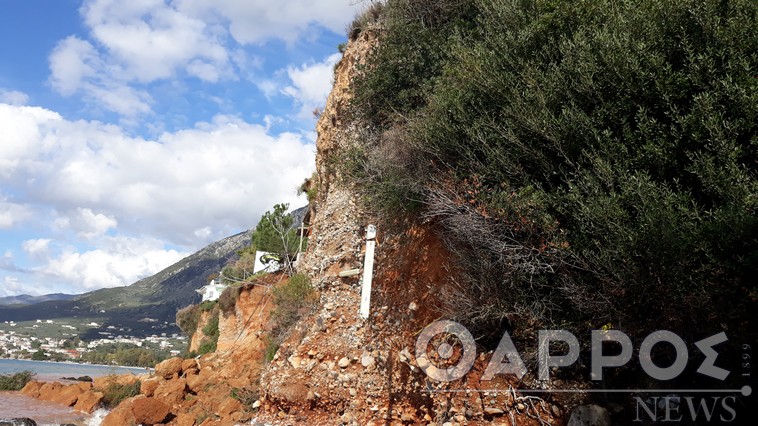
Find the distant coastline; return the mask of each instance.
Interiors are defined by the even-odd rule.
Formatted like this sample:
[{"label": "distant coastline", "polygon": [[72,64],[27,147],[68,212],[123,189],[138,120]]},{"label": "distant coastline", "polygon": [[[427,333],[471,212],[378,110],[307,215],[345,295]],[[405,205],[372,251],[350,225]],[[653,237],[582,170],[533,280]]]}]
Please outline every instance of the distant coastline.
[{"label": "distant coastline", "polygon": [[114,374],[131,374],[138,375],[146,372],[146,368],[135,367],[67,362],[43,361],[8,359],[0,359],[0,375],[5,374],[12,374],[27,370],[32,371],[36,375],[35,379],[45,381],[61,380],[65,377],[78,377],[82,376],[99,377]]}]

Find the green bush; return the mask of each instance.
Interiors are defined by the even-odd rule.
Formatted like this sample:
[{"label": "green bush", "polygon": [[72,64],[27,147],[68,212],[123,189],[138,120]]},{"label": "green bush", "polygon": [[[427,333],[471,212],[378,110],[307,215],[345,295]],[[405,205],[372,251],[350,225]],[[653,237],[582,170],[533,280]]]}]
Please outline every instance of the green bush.
[{"label": "green bush", "polygon": [[215,339],[211,338],[204,338],[202,339],[197,351],[198,355],[203,355],[208,353],[212,353],[216,351],[218,342],[217,335]]},{"label": "green bush", "polygon": [[176,318],[176,324],[186,335],[191,337],[195,332],[197,328],[200,316],[200,307],[197,305],[189,305],[177,311]]},{"label": "green bush", "polygon": [[235,312],[236,303],[242,289],[242,287],[238,285],[226,287],[221,294],[218,300],[218,305],[222,313],[227,316]]},{"label": "green bush", "polygon": [[47,353],[44,350],[40,349],[38,350],[32,354],[31,359],[36,361],[40,361],[49,360],[50,358]]},{"label": "green bush", "polygon": [[211,311],[210,316],[206,324],[202,330],[204,336],[198,349],[198,353],[201,355],[208,353],[215,352],[220,333],[219,331],[220,309],[216,306],[213,307],[215,308]]},{"label": "green bush", "polygon": [[[757,291],[750,276],[758,267],[758,98],[757,3],[745,0],[726,2],[658,0],[625,1],[479,0],[452,7],[457,1],[389,0],[380,42],[355,82],[354,117],[372,125],[356,153],[357,172],[344,174],[361,181],[374,208],[396,216],[398,206],[419,205],[423,218],[433,220],[454,249],[463,273],[447,290],[447,315],[462,321],[482,335],[503,325],[559,325],[579,330],[609,322],[624,324],[640,335],[664,325],[674,331],[721,329],[745,330],[741,323],[755,307]],[[386,159],[391,146],[402,146],[404,161],[372,161],[372,155]]]},{"label": "green bush", "polygon": [[[372,0],[370,5],[357,15],[351,23],[346,28],[347,35],[350,40],[356,40],[361,33],[371,25],[376,23],[381,20],[384,8],[384,3],[379,0]],[[341,49],[340,53],[344,53]]]},{"label": "green bush", "polygon": [[312,288],[310,280],[305,274],[297,274],[290,277],[286,283],[273,289],[273,300],[276,306],[270,315],[275,324],[266,339],[266,347],[264,357],[267,361],[271,361],[279,346],[283,341],[290,329],[308,312],[316,305],[315,294]]},{"label": "green bush", "polygon": [[100,389],[103,393],[104,397],[102,402],[106,408],[114,408],[121,402],[126,399],[139,395],[140,393],[141,382],[138,380],[129,384],[122,384],[118,383],[116,378],[112,377],[107,382],[104,389]]},{"label": "green bush", "polygon": [[28,382],[34,379],[35,375],[36,374],[32,372],[28,370],[13,374],[8,374],[0,375],[0,391],[18,391],[22,389]]},{"label": "green bush", "polygon": [[213,310],[216,307],[217,303],[216,301],[207,300],[200,303],[199,308],[201,312],[209,312]]}]

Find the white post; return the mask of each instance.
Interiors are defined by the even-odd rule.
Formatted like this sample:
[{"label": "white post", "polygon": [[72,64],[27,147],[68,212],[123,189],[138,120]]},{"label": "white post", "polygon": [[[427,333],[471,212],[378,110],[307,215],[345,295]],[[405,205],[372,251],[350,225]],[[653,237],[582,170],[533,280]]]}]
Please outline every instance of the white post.
[{"label": "white post", "polygon": [[362,282],[361,300],[360,311],[360,315],[363,319],[367,319],[369,316],[370,301],[373,271],[374,255],[376,232],[376,227],[373,225],[368,225],[366,235],[366,250],[364,264],[364,272]]}]

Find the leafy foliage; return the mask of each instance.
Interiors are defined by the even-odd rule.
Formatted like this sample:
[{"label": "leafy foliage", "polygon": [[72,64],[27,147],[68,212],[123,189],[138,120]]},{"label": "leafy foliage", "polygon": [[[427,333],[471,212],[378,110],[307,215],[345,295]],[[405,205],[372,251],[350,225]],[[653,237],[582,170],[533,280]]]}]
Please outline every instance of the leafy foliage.
[{"label": "leafy foliage", "polygon": [[27,370],[18,373],[12,374],[6,374],[0,375],[0,391],[18,391],[22,389],[25,385],[35,377],[35,373]]},{"label": "leafy foliage", "polygon": [[234,285],[226,288],[221,294],[218,300],[218,305],[222,313],[227,316],[235,312],[236,303],[241,291],[242,287],[238,285]]},{"label": "leafy foliage", "polygon": [[105,407],[110,408],[116,407],[121,402],[126,399],[139,395],[140,393],[141,382],[138,380],[132,383],[119,383],[116,377],[114,376],[107,381],[104,389],[99,389],[104,395],[102,402]]},{"label": "leafy foliage", "polygon": [[96,349],[81,354],[80,361],[94,364],[131,366],[144,367],[151,367],[169,357],[169,351],[159,349],[157,345],[150,348],[146,342],[142,347],[127,343],[111,343],[98,346]]},{"label": "leafy foliage", "polygon": [[267,211],[263,216],[256,227],[252,237],[253,250],[258,250],[270,252],[281,256],[282,260],[282,265],[289,274],[293,273],[292,264],[293,259],[299,248],[300,239],[294,226],[293,227],[294,220],[293,216],[286,213],[289,206],[288,204],[278,204],[274,206],[273,211]]},{"label": "leafy foliage", "polygon": [[[756,3],[744,0],[724,2],[658,0],[620,1],[476,0],[463,6],[456,1],[392,0],[387,3],[385,31],[355,84],[355,116],[372,124],[347,176],[366,181],[367,200],[395,216],[399,206],[422,206],[421,214],[439,225],[460,259],[463,273],[447,292],[447,313],[484,334],[505,322],[518,325],[559,324],[579,329],[612,321],[643,332],[664,325],[675,331],[714,327],[713,318],[735,329],[755,306],[756,288],[748,276],[758,268],[758,104]],[[401,149],[403,161],[385,161],[397,148]]]},{"label": "leafy foliage", "polygon": [[272,360],[276,351],[293,325],[304,315],[313,308],[317,300],[315,300],[315,293],[312,288],[310,280],[305,274],[297,274],[290,277],[287,282],[280,286],[273,289],[273,300],[276,306],[270,316],[274,322],[274,326],[267,337],[267,345],[264,356],[267,361]]},{"label": "leafy foliage", "polygon": [[200,309],[199,305],[193,304],[180,309],[176,314],[176,323],[182,331],[184,333],[188,336],[192,336],[197,328],[200,316]]}]

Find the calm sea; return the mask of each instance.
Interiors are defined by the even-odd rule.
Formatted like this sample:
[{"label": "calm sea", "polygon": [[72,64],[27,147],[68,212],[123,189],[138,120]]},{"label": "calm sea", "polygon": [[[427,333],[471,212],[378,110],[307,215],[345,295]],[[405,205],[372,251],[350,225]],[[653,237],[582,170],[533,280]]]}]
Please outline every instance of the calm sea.
[{"label": "calm sea", "polygon": [[[0,419],[27,417],[33,419],[40,425],[58,425],[68,423],[93,426],[99,425],[105,413],[101,410],[93,416],[86,415],[74,411],[70,408],[24,396],[17,393],[7,392],[0,392]],[[0,359],[0,375],[11,374],[27,370],[36,373],[35,380],[46,381],[59,381],[64,382],[61,377],[78,377],[83,376],[98,377],[113,374],[138,374],[145,373],[145,369],[122,367],[64,363]]]}]

